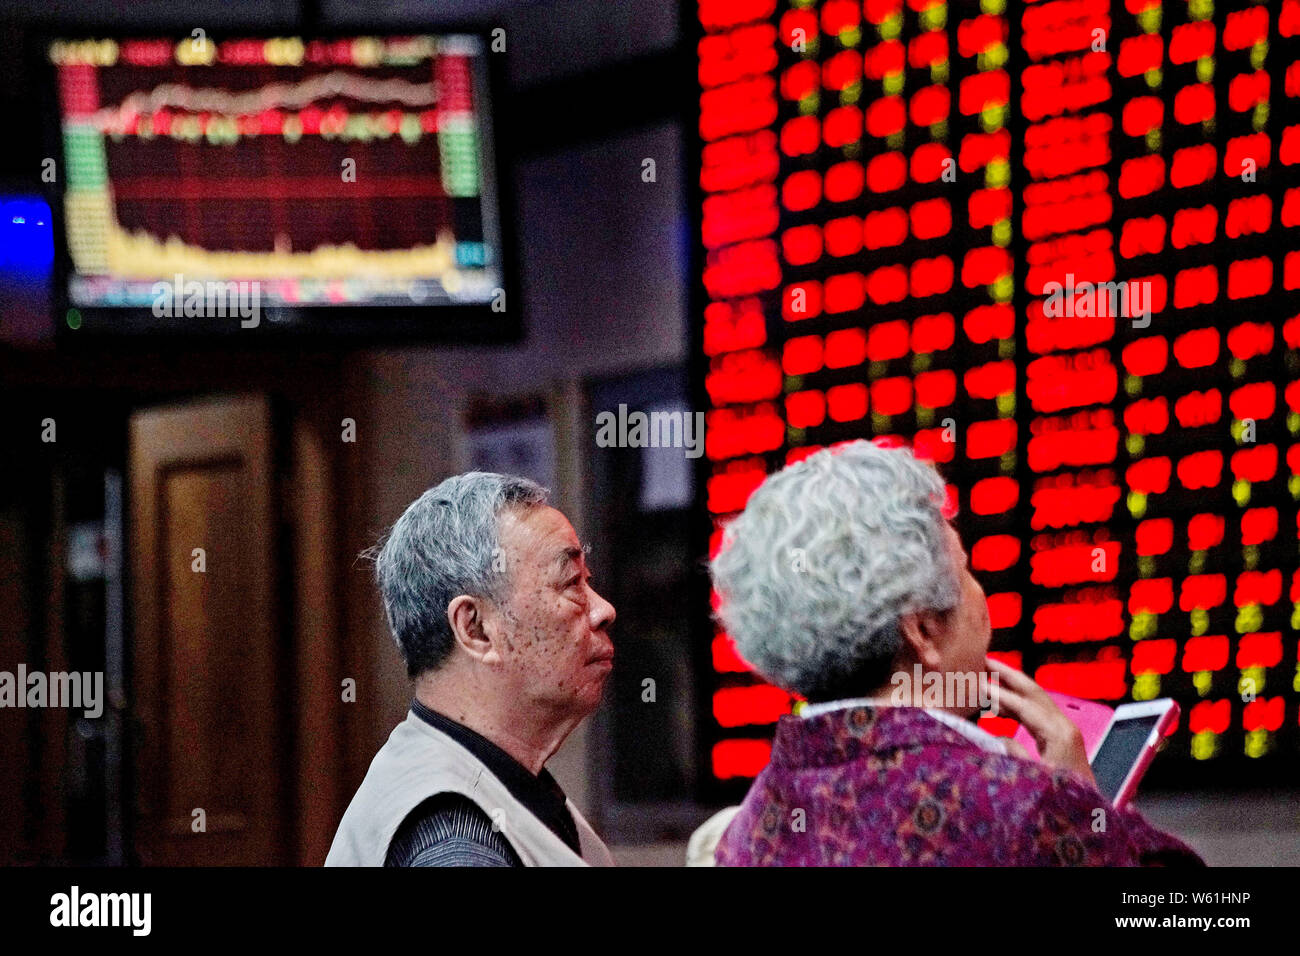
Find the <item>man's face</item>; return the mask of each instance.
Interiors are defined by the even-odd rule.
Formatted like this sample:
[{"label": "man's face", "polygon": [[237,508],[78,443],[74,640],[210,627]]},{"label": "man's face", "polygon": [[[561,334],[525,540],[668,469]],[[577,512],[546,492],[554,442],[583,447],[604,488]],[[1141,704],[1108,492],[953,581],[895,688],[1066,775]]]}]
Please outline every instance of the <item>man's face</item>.
[{"label": "man's face", "polygon": [[615,609],[592,589],[585,554],[572,527],[561,511],[544,506],[525,509],[509,509],[500,516],[499,536],[511,589],[493,618],[504,639],[502,653],[514,693],[529,704],[554,713],[585,716],[599,705],[604,684],[612,668],[614,649],[608,630],[615,618]]}]

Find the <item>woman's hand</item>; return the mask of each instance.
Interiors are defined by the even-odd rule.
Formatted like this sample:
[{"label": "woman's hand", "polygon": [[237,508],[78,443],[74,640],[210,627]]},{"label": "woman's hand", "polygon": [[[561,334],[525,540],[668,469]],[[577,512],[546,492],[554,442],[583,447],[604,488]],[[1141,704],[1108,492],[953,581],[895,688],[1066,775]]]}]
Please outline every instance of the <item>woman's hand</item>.
[{"label": "woman's hand", "polygon": [[1019,721],[1033,737],[1043,763],[1073,772],[1095,788],[1096,783],[1090,767],[1081,731],[1055,704],[1043,689],[1024,673],[992,658],[986,658],[986,664],[998,682],[995,694],[998,711]]}]

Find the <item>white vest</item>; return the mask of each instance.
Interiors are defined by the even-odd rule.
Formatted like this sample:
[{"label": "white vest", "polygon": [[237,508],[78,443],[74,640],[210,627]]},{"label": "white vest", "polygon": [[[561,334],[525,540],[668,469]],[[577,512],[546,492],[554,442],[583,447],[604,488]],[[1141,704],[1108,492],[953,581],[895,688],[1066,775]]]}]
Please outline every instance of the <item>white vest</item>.
[{"label": "white vest", "polygon": [[578,830],[581,856],[527,809],[481,761],[452,738],[409,711],[374,758],[363,781],[344,814],[324,865],[329,866],[382,866],[394,834],[410,812],[429,797],[446,792],[458,793],[472,800],[496,823],[525,866],[614,866],[610,852],[571,801],[565,801]]}]

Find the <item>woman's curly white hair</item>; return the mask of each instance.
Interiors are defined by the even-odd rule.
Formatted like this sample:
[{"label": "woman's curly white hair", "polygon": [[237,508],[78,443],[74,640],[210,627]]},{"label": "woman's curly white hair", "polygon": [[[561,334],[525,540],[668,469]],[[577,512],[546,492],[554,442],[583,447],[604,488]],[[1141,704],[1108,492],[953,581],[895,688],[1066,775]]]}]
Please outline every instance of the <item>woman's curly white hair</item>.
[{"label": "woman's curly white hair", "polygon": [[952,557],[945,540],[944,481],[934,468],[918,460],[907,448],[883,448],[865,440],[818,452],[768,477],[749,499],[744,511],[730,522],[710,569],[720,600],[718,616],[743,658],[771,683],[815,701],[863,695],[886,683],[901,645],[900,617],[910,611],[948,612],[959,604],[960,586]]}]

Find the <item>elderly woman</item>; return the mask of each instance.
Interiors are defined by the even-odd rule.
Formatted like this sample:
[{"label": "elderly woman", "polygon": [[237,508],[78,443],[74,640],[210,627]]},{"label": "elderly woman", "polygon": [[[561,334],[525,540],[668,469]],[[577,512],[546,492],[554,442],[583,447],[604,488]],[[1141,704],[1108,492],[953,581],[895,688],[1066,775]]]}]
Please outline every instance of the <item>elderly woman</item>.
[{"label": "elderly woman", "polygon": [[[985,656],[992,637],[984,592],[970,571],[959,536],[943,515],[944,485],[938,473],[903,448],[888,449],[863,441],[821,452],[768,478],[728,528],[711,569],[720,600],[719,616],[742,656],[769,681],[808,700],[798,715],[780,718],[770,759],[719,843],[715,856],[720,865],[1204,865],[1187,845],[1153,828],[1133,810],[1116,810],[1095,787],[1080,732],[1029,677]],[[971,721],[982,703],[965,694],[941,701],[915,687],[917,676],[927,688],[964,688],[960,675],[998,686],[998,710],[1021,721],[1035,738],[1043,763],[1031,761],[1015,743],[988,735]]]}]

